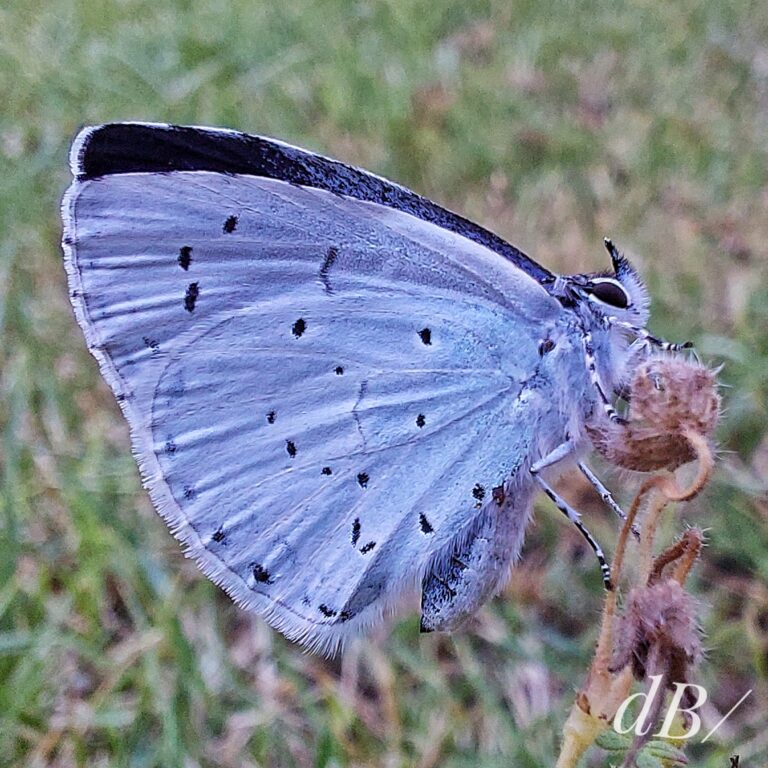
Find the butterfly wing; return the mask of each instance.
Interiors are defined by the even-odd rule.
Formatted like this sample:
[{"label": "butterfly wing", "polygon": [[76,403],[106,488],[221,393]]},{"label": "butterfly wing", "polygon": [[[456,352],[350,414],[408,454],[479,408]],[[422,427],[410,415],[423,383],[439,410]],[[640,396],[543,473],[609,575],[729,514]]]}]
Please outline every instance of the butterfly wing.
[{"label": "butterfly wing", "polygon": [[228,174],[243,174],[286,181],[292,184],[319,189],[400,210],[481,244],[508,260],[543,285],[551,286],[555,276],[514,246],[482,227],[397,184],[363,170],[277,140],[225,129],[141,123],[114,123],[83,130],[73,145],[72,158],[73,171],[83,180],[109,174],[135,172],[151,173],[175,171],[209,171]]},{"label": "butterfly wing", "polygon": [[525,271],[465,237],[387,206],[268,178],[203,171],[108,173],[84,180],[82,143],[74,182],[64,202],[64,246],[72,300],[89,345],[128,419],[141,474],[160,513],[204,571],[239,603],[262,614],[290,637],[327,651],[374,622],[420,579],[434,554],[446,549],[530,452],[535,416],[519,396],[539,365],[538,342],[559,317],[561,308]]}]

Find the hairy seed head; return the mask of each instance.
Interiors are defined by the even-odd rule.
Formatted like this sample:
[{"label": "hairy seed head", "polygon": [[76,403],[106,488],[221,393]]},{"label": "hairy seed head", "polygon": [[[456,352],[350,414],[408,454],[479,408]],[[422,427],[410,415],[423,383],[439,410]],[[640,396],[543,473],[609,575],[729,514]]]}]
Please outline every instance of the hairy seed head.
[{"label": "hairy seed head", "polygon": [[628,469],[642,471],[673,470],[697,457],[686,435],[696,433],[711,441],[720,414],[720,398],[717,392],[715,373],[701,364],[680,358],[652,358],[641,363],[634,372],[630,390],[631,398],[627,424],[618,424],[605,420],[587,429],[597,451],[612,463]]}]

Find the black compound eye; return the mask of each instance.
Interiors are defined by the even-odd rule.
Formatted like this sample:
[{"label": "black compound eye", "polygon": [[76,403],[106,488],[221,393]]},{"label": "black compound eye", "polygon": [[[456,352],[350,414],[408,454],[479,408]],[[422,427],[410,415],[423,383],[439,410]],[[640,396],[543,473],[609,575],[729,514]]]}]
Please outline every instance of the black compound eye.
[{"label": "black compound eye", "polygon": [[601,280],[592,283],[590,291],[593,296],[600,301],[611,306],[621,309],[626,309],[630,305],[629,296],[624,288],[616,282],[612,280]]}]

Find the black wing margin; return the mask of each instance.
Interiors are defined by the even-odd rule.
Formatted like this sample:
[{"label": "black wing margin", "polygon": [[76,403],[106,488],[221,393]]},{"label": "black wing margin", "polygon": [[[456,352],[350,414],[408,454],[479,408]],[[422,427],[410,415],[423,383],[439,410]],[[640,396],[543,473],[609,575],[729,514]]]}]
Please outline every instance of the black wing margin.
[{"label": "black wing margin", "polygon": [[474,223],[441,207],[408,189],[360,169],[275,140],[223,129],[143,123],[113,123],[82,130],[75,143],[72,156],[73,174],[81,181],[114,174],[131,173],[159,173],[177,171],[205,171],[266,177],[378,204],[402,211],[467,238],[499,254],[541,284],[552,283],[554,275],[505,240]]}]

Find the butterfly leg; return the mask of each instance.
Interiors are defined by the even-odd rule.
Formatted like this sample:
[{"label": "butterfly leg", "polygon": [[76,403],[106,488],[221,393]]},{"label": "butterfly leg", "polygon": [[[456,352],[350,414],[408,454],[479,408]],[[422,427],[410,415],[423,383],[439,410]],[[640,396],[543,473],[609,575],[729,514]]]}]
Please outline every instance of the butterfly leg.
[{"label": "butterfly leg", "polygon": [[623,329],[633,334],[639,339],[664,351],[677,352],[693,348],[693,343],[689,341],[682,343],[677,343],[669,342],[653,335],[646,329],[618,319],[612,316],[605,319],[609,325]]},{"label": "butterfly leg", "polygon": [[585,463],[579,461],[578,468],[595,489],[605,503],[622,521],[626,521],[626,515],[613,497],[611,493],[602,483],[599,479],[589,468]]},{"label": "butterfly leg", "polygon": [[[623,522],[627,516],[615,500],[610,492],[584,462],[579,462],[577,466],[607,505]],[[549,454],[531,467],[531,473],[535,476],[547,467],[552,466],[570,455],[575,447],[572,440],[566,440]]]},{"label": "butterfly leg", "polygon": [[574,524],[584,537],[594,552],[598,560],[600,567],[605,588],[609,591],[613,589],[611,577],[611,572],[604,553],[598,542],[597,542],[581,520],[581,516],[541,478],[537,476],[537,481],[541,487],[562,513]]},{"label": "butterfly leg", "polygon": [[580,513],[575,510],[561,497],[554,491],[541,475],[541,471],[557,463],[572,453],[573,449],[573,441],[567,440],[530,467],[530,471],[541,488],[560,510],[577,528],[582,534],[594,552],[599,563],[605,588],[609,591],[613,589],[610,569],[603,551],[599,544],[582,522]]},{"label": "butterfly leg", "polygon": [[[622,521],[626,521],[627,518],[625,513],[615,500],[611,493],[585,463],[579,461],[578,466],[582,473],[598,493],[604,502]],[[639,539],[639,532],[634,524],[631,531],[635,537]]]},{"label": "butterfly leg", "polygon": [[613,406],[606,394],[597,369],[593,340],[590,332],[582,328],[582,342],[584,350],[585,363],[589,373],[591,383],[595,389],[600,400],[605,413],[611,422],[621,424],[625,424],[626,420],[619,415]]}]

